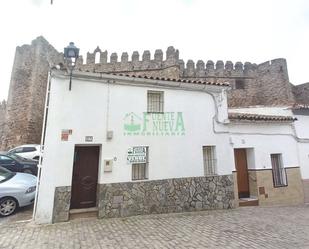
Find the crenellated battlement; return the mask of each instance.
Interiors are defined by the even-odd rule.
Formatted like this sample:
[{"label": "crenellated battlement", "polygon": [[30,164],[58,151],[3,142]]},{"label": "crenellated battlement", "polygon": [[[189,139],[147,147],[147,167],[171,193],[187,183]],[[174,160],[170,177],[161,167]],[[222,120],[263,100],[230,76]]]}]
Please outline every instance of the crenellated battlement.
[{"label": "crenellated battlement", "polygon": [[179,67],[179,51],[172,46],[167,48],[165,60],[163,60],[163,52],[161,49],[157,49],[154,54],[153,59],[150,51],[146,50],[140,55],[138,51],[133,52],[129,58],[128,52],[123,52],[119,57],[117,53],[112,53],[109,57],[107,51],[102,51],[98,46],[92,53],[88,51],[87,56],[85,61],[81,55],[77,61],[77,68],[83,71],[108,72],[129,72],[159,70],[163,70],[173,66]]},{"label": "crenellated battlement", "polygon": [[153,58],[150,51],[146,50],[140,55],[138,51],[133,52],[129,58],[128,52],[123,52],[119,57],[117,53],[112,53],[109,57],[107,51],[102,51],[98,46],[92,53],[88,52],[86,60],[84,61],[82,56],[80,56],[77,62],[77,68],[82,71],[99,72],[136,72],[145,71],[149,72],[155,70],[163,70],[172,67],[177,67],[179,70],[179,74],[177,78],[222,78],[255,77],[258,72],[266,70],[273,71],[281,71],[279,70],[287,71],[285,59],[277,59],[259,64],[248,62],[243,63],[238,61],[235,64],[231,61],[223,62],[221,59],[215,62],[211,60],[205,61],[199,59],[196,63],[192,60],[185,61],[179,58],[179,51],[172,46],[167,48],[165,55],[165,59],[163,59],[163,51],[160,49],[155,50]]}]

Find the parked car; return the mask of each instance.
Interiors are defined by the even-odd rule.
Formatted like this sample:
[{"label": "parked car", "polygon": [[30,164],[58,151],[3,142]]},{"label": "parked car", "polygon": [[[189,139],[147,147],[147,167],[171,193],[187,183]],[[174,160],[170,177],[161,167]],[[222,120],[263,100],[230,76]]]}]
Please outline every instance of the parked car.
[{"label": "parked car", "polygon": [[21,172],[30,174],[35,175],[37,175],[38,168],[37,167],[38,162],[36,160],[26,159],[15,154],[0,154],[0,166],[1,166],[13,172]]},{"label": "parked car", "polygon": [[14,148],[8,151],[8,154],[17,154],[22,157],[29,159],[39,160],[40,154],[41,154],[40,149],[40,145],[36,144],[29,144],[25,145],[22,145]]},{"label": "parked car", "polygon": [[0,166],[0,217],[8,216],[12,214],[20,207],[30,205],[34,202],[36,189],[36,177],[32,175],[23,173],[18,173],[12,172]]}]

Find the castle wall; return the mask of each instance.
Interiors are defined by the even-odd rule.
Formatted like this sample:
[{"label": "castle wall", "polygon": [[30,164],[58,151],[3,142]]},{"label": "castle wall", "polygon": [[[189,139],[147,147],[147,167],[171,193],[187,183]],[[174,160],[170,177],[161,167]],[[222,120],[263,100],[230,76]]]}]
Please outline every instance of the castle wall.
[{"label": "castle wall", "polygon": [[42,37],[38,37],[29,45],[25,45],[16,48],[14,63],[12,72],[9,92],[7,104],[7,111],[6,120],[3,129],[3,138],[0,142],[0,149],[5,150],[21,144],[30,143],[40,143],[41,134],[43,119],[45,96],[48,73],[50,66],[61,62],[63,56],[59,53]]},{"label": "castle wall", "polygon": [[[108,51],[102,52],[98,46],[92,53],[88,53],[85,62],[81,56],[78,61],[78,65],[79,70],[91,72],[109,72],[122,73],[130,75],[144,75],[152,77],[181,78],[192,80],[200,80],[214,82],[229,82],[231,86],[228,97],[229,107],[241,107],[259,105],[289,105],[294,103],[294,98],[289,80],[286,61],[285,59],[277,59],[265,62],[259,65],[248,62],[237,62],[234,64],[230,61],[224,62],[220,60],[216,62],[209,60],[206,63],[199,59],[196,64],[193,60],[189,60],[185,63],[183,60],[179,59],[179,51],[172,47],[167,48],[165,59],[163,59],[163,51],[159,49],[155,51],[153,58],[148,50],[144,51],[141,58],[137,51],[133,52],[130,59],[126,51],[120,56],[113,52],[108,59]],[[242,83],[242,88],[236,85]]]},{"label": "castle wall", "polygon": [[258,67],[257,76],[257,80],[259,83],[259,90],[258,95],[259,105],[273,106],[284,105],[293,105],[295,101],[292,91],[291,84],[290,86],[287,68],[287,64],[285,59],[276,59],[260,64]]},{"label": "castle wall", "polygon": [[309,82],[300,85],[294,86],[292,86],[294,95],[298,104],[309,105]]},{"label": "castle wall", "polygon": [[[76,70],[92,72],[100,72],[164,78],[200,80],[214,82],[230,82],[231,88],[228,93],[228,107],[242,107],[260,105],[289,105],[295,102],[291,84],[289,82],[286,60],[278,59],[259,64],[246,63],[226,61],[220,61],[214,62],[209,59],[206,63],[200,59],[196,64],[191,60],[185,62],[179,58],[179,51],[169,46],[163,57],[163,50],[157,49],[153,55],[147,50],[141,55],[135,50],[130,57],[126,51],[119,56],[114,52],[108,57],[108,52],[97,47],[92,53],[87,53],[87,57],[84,61],[81,55],[77,61]],[[57,51],[42,37],[38,37],[29,45],[25,45],[16,48],[15,58],[12,73],[9,94],[6,109],[6,121],[0,121],[0,134],[2,138],[0,142],[0,150],[8,149],[20,144],[29,143],[40,143],[47,77],[50,66],[56,65],[63,62],[63,54]],[[309,104],[307,86],[292,87],[298,100]],[[306,90],[306,94],[302,94]]]},{"label": "castle wall", "polygon": [[2,101],[4,102],[0,102],[0,141],[2,141],[3,137],[3,130],[5,122],[6,114],[6,101]]}]

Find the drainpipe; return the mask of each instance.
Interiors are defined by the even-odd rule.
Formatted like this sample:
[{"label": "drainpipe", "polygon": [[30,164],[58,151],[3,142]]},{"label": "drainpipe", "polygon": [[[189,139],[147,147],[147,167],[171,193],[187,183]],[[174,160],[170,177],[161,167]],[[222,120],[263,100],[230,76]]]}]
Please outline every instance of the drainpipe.
[{"label": "drainpipe", "polygon": [[110,81],[107,81],[107,98],[106,107],[107,105],[106,110],[106,132],[105,136],[106,140],[108,140],[107,135],[107,134],[109,130],[109,120],[110,104]]},{"label": "drainpipe", "polygon": [[43,156],[44,146],[45,143],[46,127],[48,113],[49,103],[50,94],[51,78],[51,71],[49,71],[48,74],[47,85],[45,101],[44,115],[43,120],[42,134],[41,138],[40,149],[40,154],[38,168],[37,178],[36,189],[36,193],[35,197],[33,213],[32,218],[32,222],[33,220],[34,222],[37,209],[37,203],[38,199],[39,191],[41,176],[41,172]]}]

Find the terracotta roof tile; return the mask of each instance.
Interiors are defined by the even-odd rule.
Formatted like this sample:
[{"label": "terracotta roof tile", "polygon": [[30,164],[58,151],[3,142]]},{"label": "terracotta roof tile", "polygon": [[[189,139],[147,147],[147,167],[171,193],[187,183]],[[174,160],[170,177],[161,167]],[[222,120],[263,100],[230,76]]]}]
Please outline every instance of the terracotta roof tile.
[{"label": "terracotta roof tile", "polygon": [[228,115],[230,120],[237,120],[256,121],[274,121],[278,122],[291,121],[296,121],[297,119],[297,118],[290,116],[285,116],[267,115],[255,114],[237,113],[229,113]]},{"label": "terracotta roof tile", "polygon": [[179,79],[172,78],[156,77],[149,76],[133,75],[118,73],[108,73],[117,76],[121,76],[137,78],[141,78],[153,80],[171,81],[176,82],[188,83],[199,84],[207,85],[224,86],[229,86],[229,83],[225,82],[224,83],[216,82],[210,82],[193,80]]}]

